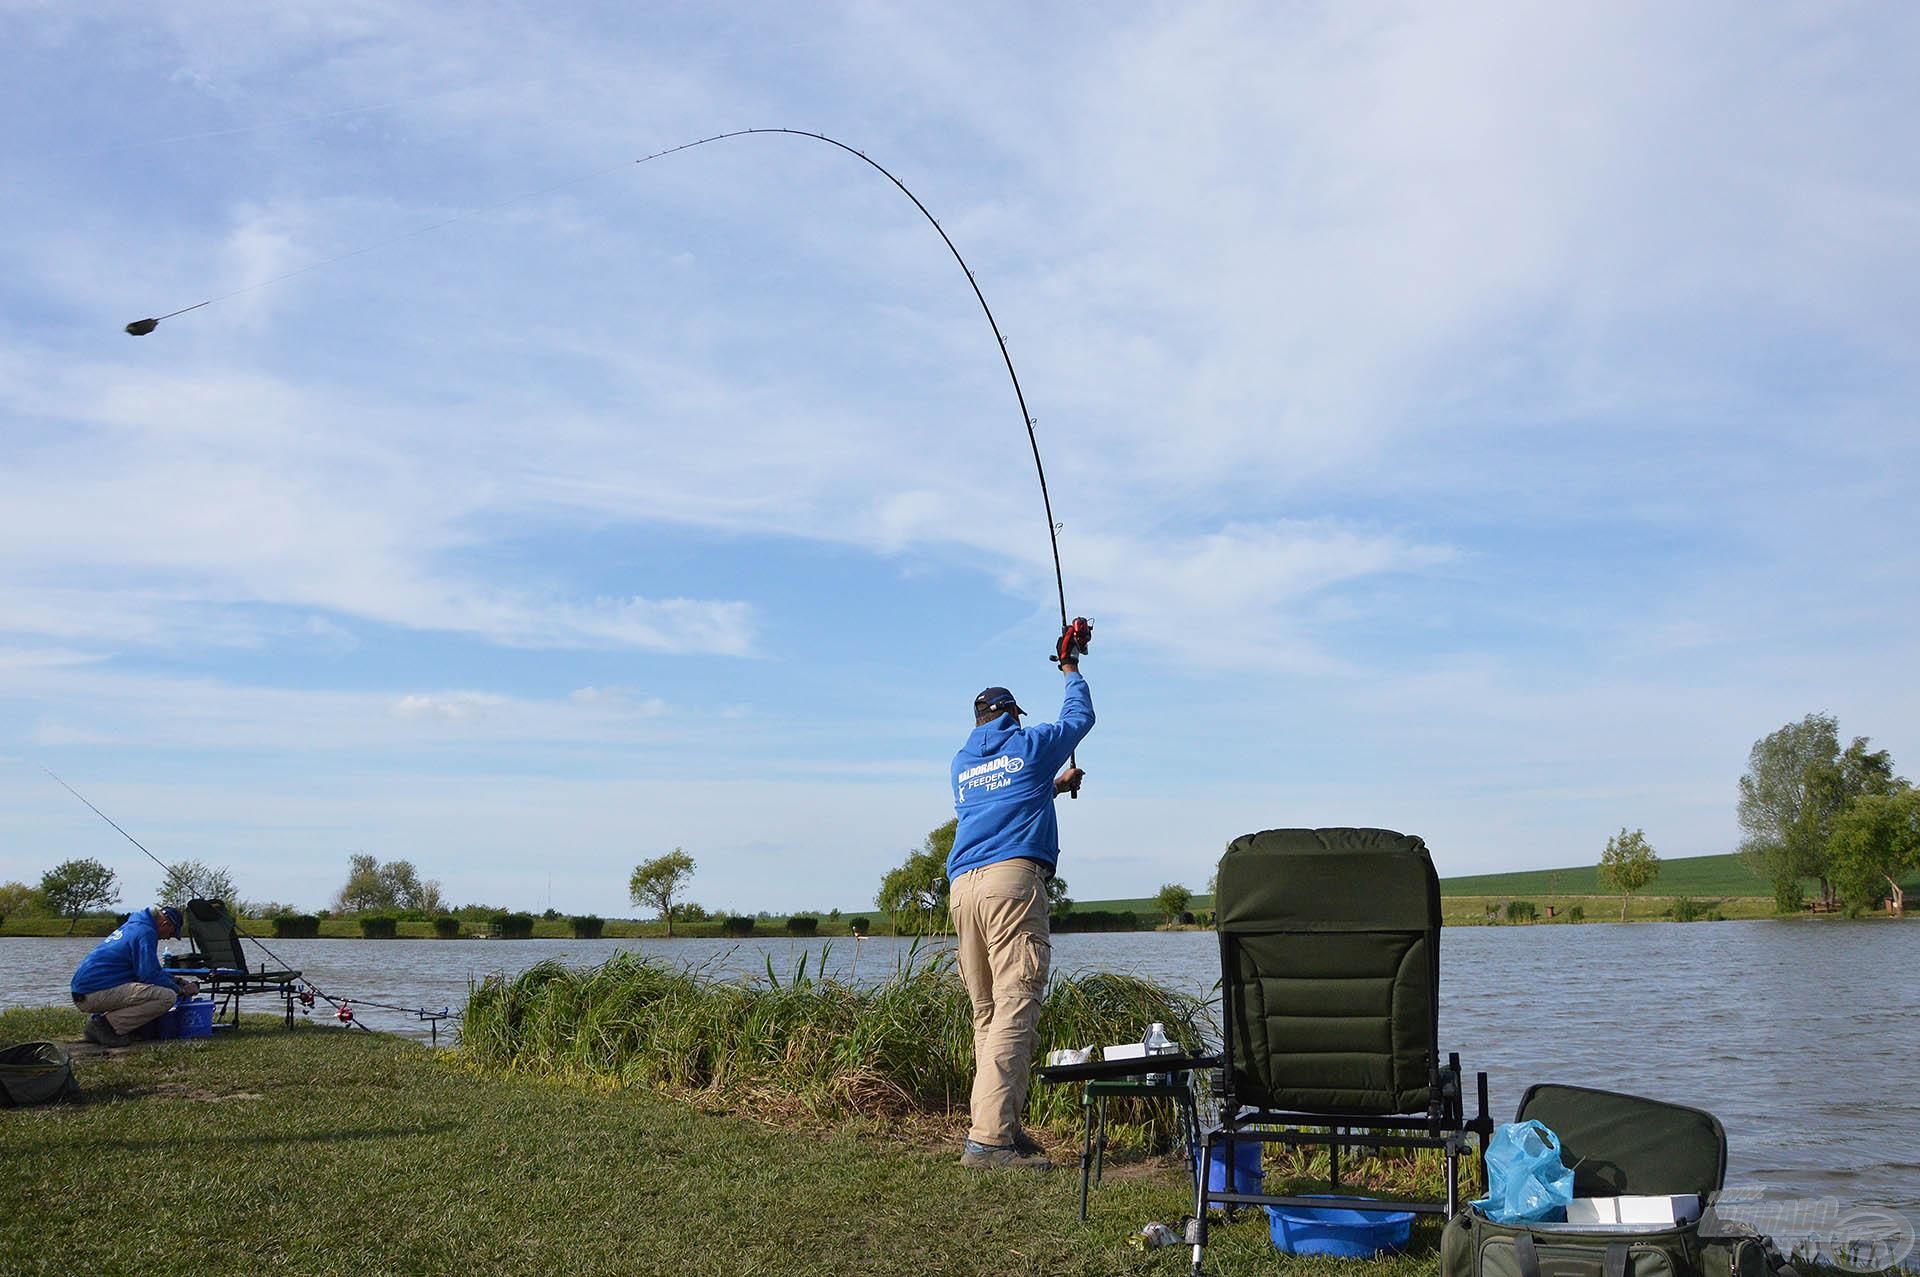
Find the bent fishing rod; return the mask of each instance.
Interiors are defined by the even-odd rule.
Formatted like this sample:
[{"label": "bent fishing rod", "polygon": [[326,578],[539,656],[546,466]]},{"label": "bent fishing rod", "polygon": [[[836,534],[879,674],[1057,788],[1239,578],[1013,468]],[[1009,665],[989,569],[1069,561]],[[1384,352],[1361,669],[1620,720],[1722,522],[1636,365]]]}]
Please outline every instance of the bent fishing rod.
[{"label": "bent fishing rod", "polygon": [[[1047,524],[1063,637],[1053,659],[1073,654],[1068,635],[1087,623],[1070,621],[1066,604],[1058,536],[1061,525],[1055,521],[1044,467],[1037,442],[1036,419],[1029,410],[1006,341],[975,275],[946,231],[921,200],[894,173],[857,148],[819,132],[789,128],[748,128],[724,132],[657,151],[630,162],[636,166],[709,144],[743,136],[776,135],[813,139],[852,155],[882,175],[907,197],[937,233],[964,274],[995,338],[1018,405],[1036,469]],[[362,247],[291,270],[257,283],[157,316],[137,320],[124,325],[129,336],[146,336],[161,322],[245,293],[447,226],[472,215],[499,209],[615,170],[601,169],[468,211]],[[1080,630],[1081,651],[1092,630]],[[1069,765],[1077,768],[1077,752],[1070,757]],[[1078,787],[1069,792],[1077,800]]]},{"label": "bent fishing rod", "polygon": [[[41,763],[40,769],[90,809],[124,838],[157,864],[164,871],[169,871],[170,867],[76,789]],[[369,1026],[353,1017],[349,1008],[343,1015],[343,1004],[351,999],[336,1000],[326,994],[310,981],[301,979],[309,990],[335,1008],[336,1016],[344,1024],[355,1025],[368,1032],[374,1032]],[[238,919],[233,919],[236,933],[253,943],[284,970],[290,970],[289,965],[256,937],[239,926]]]}]

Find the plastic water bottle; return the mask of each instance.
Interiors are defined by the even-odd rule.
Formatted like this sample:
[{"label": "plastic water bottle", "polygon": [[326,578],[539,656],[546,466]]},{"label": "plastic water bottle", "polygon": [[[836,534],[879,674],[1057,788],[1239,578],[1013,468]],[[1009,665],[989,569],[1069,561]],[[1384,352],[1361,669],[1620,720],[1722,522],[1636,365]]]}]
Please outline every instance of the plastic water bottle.
[{"label": "plastic water bottle", "polygon": [[[1162,1022],[1153,1022],[1143,1038],[1143,1046],[1148,1057],[1175,1052],[1174,1044],[1167,1038]],[[1168,1075],[1161,1073],[1151,1073],[1146,1076],[1147,1083],[1153,1085],[1165,1084],[1168,1080]]]}]

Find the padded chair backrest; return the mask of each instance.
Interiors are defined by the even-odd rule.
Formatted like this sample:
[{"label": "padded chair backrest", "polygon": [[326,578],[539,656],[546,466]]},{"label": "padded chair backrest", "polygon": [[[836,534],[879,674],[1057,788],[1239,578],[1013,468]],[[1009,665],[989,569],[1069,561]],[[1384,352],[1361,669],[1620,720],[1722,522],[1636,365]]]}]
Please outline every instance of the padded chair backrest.
[{"label": "padded chair backrest", "polygon": [[1275,829],[1235,839],[1219,863],[1215,920],[1222,948],[1224,1045],[1234,1101],[1264,1109],[1361,1115],[1421,1114],[1429,1109],[1438,1051],[1438,952],[1440,912],[1437,876],[1423,840],[1383,829]]},{"label": "padded chair backrest", "polygon": [[189,901],[185,913],[186,933],[209,968],[245,971],[247,967],[236,924],[220,900],[193,899]]},{"label": "padded chair backrest", "polygon": [[1717,1118],[1702,1110],[1626,1094],[1558,1084],[1538,1084],[1528,1089],[1521,1101],[1515,1121],[1537,1119],[1560,1138],[1563,1163],[1573,1169],[1575,1196],[1590,1196],[1708,1194],[1724,1187],[1727,1157],[1725,1130]]}]

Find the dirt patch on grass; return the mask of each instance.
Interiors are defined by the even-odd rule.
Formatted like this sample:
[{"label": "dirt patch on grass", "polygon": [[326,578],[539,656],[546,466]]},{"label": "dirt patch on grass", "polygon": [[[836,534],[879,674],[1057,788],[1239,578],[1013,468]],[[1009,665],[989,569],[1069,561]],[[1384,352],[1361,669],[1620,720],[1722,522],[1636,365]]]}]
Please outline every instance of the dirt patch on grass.
[{"label": "dirt patch on grass", "polygon": [[248,1091],[216,1091],[186,1083],[160,1083],[141,1089],[138,1093],[144,1096],[175,1098],[206,1102],[235,1101],[257,1101],[265,1098],[264,1093]]}]

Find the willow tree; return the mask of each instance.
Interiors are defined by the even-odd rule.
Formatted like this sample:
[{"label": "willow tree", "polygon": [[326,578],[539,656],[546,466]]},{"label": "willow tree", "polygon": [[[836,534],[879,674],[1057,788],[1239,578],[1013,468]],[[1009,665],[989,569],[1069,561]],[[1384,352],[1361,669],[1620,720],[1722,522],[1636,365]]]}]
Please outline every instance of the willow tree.
[{"label": "willow tree", "polygon": [[904,861],[885,875],[875,898],[876,906],[890,914],[896,934],[942,934],[951,926],[948,902],[950,885],[946,868],[957,830],[957,817],[931,830],[919,848],[910,851]]},{"label": "willow tree", "polygon": [[1892,916],[1904,916],[1904,891],[1900,880],[1920,866],[1920,791],[1904,788],[1890,794],[1867,794],[1856,798],[1836,820],[1829,850],[1830,868],[1848,913],[1857,916],[1885,898]]}]

